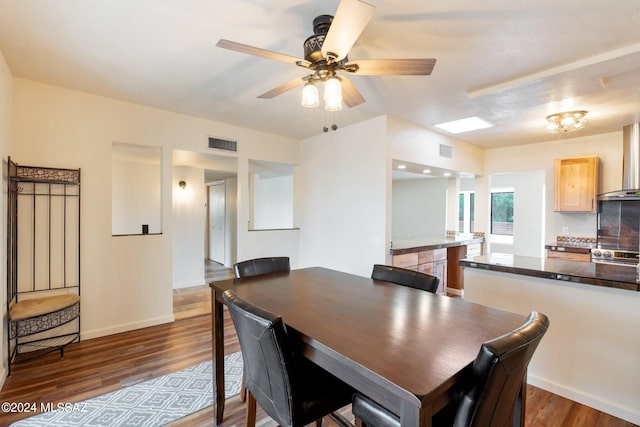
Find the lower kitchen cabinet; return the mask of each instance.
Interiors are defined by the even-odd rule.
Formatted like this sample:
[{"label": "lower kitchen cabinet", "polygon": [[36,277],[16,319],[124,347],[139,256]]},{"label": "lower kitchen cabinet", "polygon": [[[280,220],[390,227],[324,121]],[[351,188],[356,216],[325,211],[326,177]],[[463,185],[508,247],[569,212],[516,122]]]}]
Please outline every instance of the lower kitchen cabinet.
[{"label": "lower kitchen cabinet", "polygon": [[548,258],[552,258],[570,260],[574,261],[587,262],[591,262],[591,257],[590,253],[582,253],[566,252],[562,252],[547,250],[546,253]]}]

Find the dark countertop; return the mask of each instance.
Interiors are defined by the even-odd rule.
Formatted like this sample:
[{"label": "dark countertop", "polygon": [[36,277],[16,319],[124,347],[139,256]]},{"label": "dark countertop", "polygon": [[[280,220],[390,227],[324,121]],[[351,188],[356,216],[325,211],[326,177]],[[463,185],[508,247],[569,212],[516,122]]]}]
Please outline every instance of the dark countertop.
[{"label": "dark countertop", "polygon": [[417,252],[465,245],[484,242],[484,237],[474,238],[472,234],[460,234],[455,236],[431,236],[404,238],[394,239],[392,242],[391,255],[399,255]]},{"label": "dark countertop", "polygon": [[555,280],[636,291],[640,291],[640,284],[636,283],[636,267],[597,263],[591,263],[558,259],[517,256],[506,254],[494,253],[461,260],[459,265],[469,268],[475,268]]}]

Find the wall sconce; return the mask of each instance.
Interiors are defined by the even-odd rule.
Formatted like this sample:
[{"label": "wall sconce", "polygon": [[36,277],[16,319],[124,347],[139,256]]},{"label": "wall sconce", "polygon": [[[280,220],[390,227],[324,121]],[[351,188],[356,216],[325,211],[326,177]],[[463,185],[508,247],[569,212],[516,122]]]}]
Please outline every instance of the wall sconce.
[{"label": "wall sconce", "polygon": [[186,187],[186,182],[184,180],[180,180],[178,184],[180,188],[184,190]]}]

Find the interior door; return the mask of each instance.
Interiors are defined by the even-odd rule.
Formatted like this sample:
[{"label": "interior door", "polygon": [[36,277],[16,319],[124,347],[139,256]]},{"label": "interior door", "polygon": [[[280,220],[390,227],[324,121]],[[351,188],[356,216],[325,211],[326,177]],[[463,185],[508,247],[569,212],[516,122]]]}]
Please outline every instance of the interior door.
[{"label": "interior door", "polygon": [[224,264],[225,260],[225,183],[221,182],[209,186],[209,192],[208,196],[209,204],[209,259],[220,264]]}]

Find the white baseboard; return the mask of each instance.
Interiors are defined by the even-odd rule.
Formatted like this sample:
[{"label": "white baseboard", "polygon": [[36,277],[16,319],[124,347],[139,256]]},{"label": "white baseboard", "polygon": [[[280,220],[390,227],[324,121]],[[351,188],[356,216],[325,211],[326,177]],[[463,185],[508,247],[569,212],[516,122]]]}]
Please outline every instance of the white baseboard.
[{"label": "white baseboard", "polygon": [[454,295],[459,297],[463,297],[464,293],[464,290],[456,289],[447,287],[447,294],[449,294]]},{"label": "white baseboard", "polygon": [[190,282],[174,283],[173,285],[173,289],[181,289],[195,287],[203,286],[209,284],[204,281],[201,281],[197,282]]},{"label": "white baseboard", "polygon": [[87,331],[81,331],[81,337],[82,341],[86,340],[119,333],[126,332],[147,327],[161,324],[174,322],[175,318],[173,314],[153,319],[149,319],[144,321],[118,325],[112,327]]},{"label": "white baseboard", "polygon": [[545,390],[611,415],[629,422],[640,425],[640,415],[639,408],[634,408],[622,407],[614,402],[602,400],[601,398],[570,387],[537,377],[534,375],[529,374],[527,378],[527,382],[534,386]]}]

